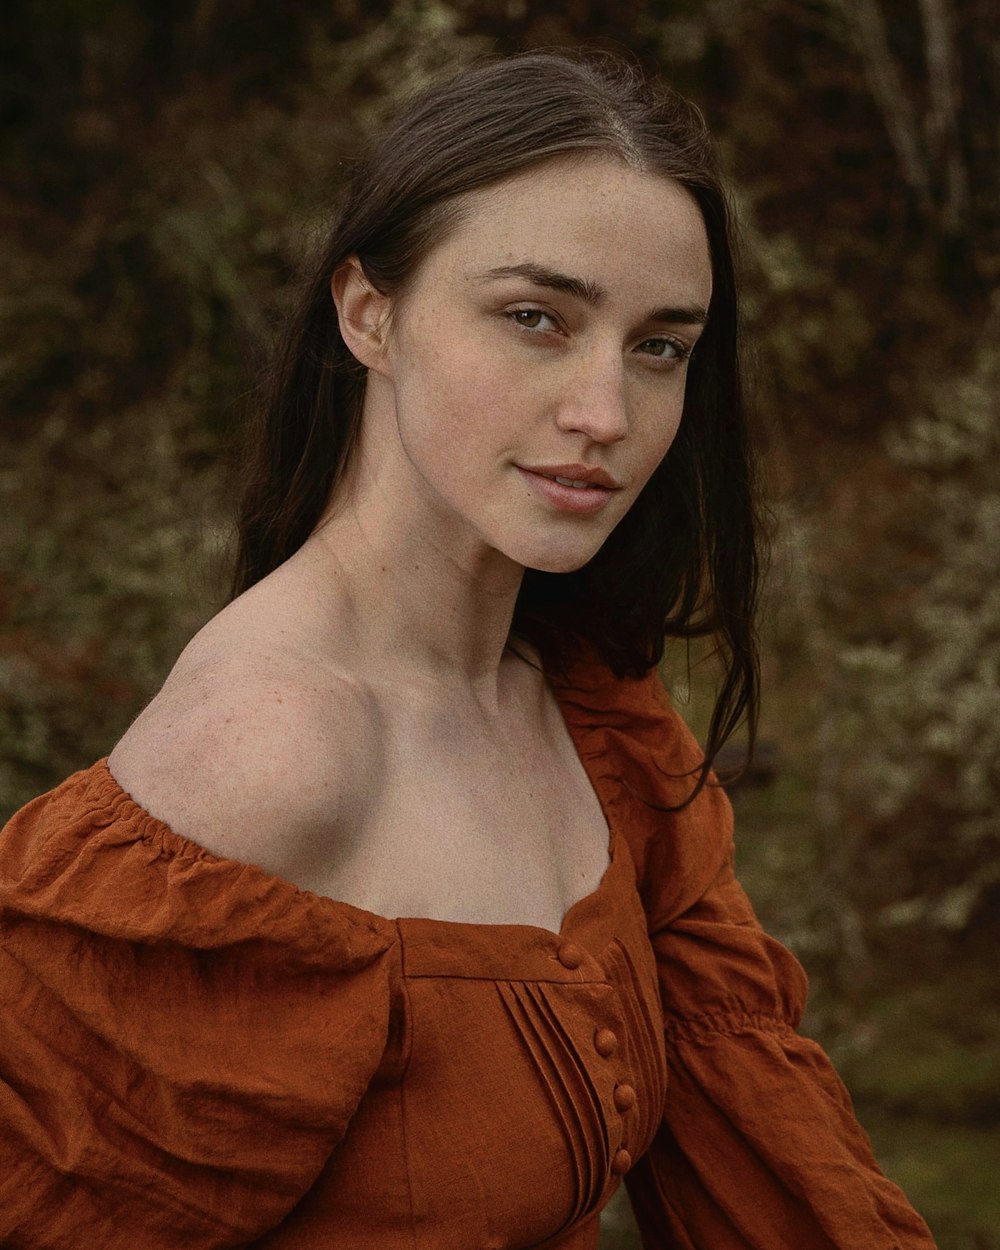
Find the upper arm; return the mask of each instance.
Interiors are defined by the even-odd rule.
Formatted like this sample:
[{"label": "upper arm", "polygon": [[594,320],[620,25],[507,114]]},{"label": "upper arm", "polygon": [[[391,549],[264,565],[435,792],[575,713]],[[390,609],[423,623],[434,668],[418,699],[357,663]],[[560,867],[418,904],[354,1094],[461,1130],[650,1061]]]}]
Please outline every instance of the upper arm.
[{"label": "upper arm", "polygon": [[[111,783],[99,763],[24,807],[0,841],[0,1246],[60,1250],[81,1247],[212,1250],[256,1244],[300,1201],[342,1138],[380,1062],[387,1040],[399,951],[393,926],[299,893],[288,885],[170,843]],[[206,785],[200,774],[185,789],[180,746],[164,736],[165,803],[178,810]],[[122,756],[157,786],[153,738],[134,734]]]}]

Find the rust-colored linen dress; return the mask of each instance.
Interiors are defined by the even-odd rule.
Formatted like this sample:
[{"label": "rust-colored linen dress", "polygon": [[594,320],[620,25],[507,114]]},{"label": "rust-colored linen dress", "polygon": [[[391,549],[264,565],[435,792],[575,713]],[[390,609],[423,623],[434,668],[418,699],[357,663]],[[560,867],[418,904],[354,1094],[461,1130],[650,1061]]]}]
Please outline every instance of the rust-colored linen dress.
[{"label": "rust-colored linen dress", "polygon": [[588,661],[551,683],[611,828],[610,864],[598,888],[570,909],[558,934],[538,927],[386,918],[299,889],[252,866],[214,857],[132,802],[101,761],[22,809],[0,836],[0,1245],[7,1250],[197,1250],[251,1246],[269,1250],[596,1250],[600,1211],[624,1175],[647,1247],[693,1250],[923,1250],[933,1245],[926,1227],[876,1165],[841,1084],[817,1045],[795,1034],[807,987],[794,957],[762,932],[732,873],[731,810],[717,785],[676,814],[654,809],[684,797],[699,750],[654,675],[624,682]]}]

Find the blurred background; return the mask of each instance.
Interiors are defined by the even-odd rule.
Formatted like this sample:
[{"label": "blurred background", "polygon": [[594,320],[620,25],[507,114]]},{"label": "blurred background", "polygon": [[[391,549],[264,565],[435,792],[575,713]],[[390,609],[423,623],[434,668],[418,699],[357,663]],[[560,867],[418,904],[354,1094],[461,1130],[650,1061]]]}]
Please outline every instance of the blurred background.
[{"label": "blurred background", "polygon": [[[755,413],[775,531],[765,627],[765,700],[759,765],[734,792],[741,874],[765,925],[797,952],[813,978],[808,1030],[827,1047],[848,1083],[881,1162],[930,1220],[943,1250],[1000,1248],[1000,762],[1000,294],[1000,24],[994,0],[566,0],[306,0],[271,6],[245,0],[6,0],[2,22],[0,381],[0,816],[109,750],[194,631],[224,601],[233,445],[276,328],[295,299],[303,264],[330,218],[348,161],[398,92],[483,53],[579,43],[627,50],[700,103],[719,142],[743,234],[742,272]],[[711,666],[671,652],[665,677],[695,728],[704,728]],[[604,1250],[637,1247],[626,1204],[618,1200],[605,1218]]]}]

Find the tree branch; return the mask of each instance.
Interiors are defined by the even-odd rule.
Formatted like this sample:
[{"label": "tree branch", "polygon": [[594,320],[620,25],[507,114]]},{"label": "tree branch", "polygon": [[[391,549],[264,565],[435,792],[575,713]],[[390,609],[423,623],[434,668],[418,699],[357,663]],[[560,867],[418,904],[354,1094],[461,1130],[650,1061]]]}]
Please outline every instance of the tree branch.
[{"label": "tree branch", "polygon": [[884,17],[878,0],[836,0],[855,31],[872,95],[881,112],[905,182],[914,192],[922,209],[930,214],[932,204],[926,157],[916,121],[916,110],[908,96],[889,45]]}]

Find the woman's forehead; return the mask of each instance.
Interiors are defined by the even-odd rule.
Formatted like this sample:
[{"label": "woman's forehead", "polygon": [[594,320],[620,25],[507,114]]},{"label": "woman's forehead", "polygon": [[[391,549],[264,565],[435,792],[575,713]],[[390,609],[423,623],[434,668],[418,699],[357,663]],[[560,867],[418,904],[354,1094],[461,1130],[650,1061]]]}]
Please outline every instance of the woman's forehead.
[{"label": "woman's forehead", "polygon": [[711,290],[711,264],[707,234],[701,212],[691,193],[673,179],[633,168],[617,158],[603,153],[550,160],[467,195],[460,204],[455,223],[438,247],[435,269],[457,271],[469,281],[529,275],[531,268],[565,275],[588,286],[593,292],[613,296],[620,280],[646,289],[670,274],[673,284],[690,304],[707,303]]}]

